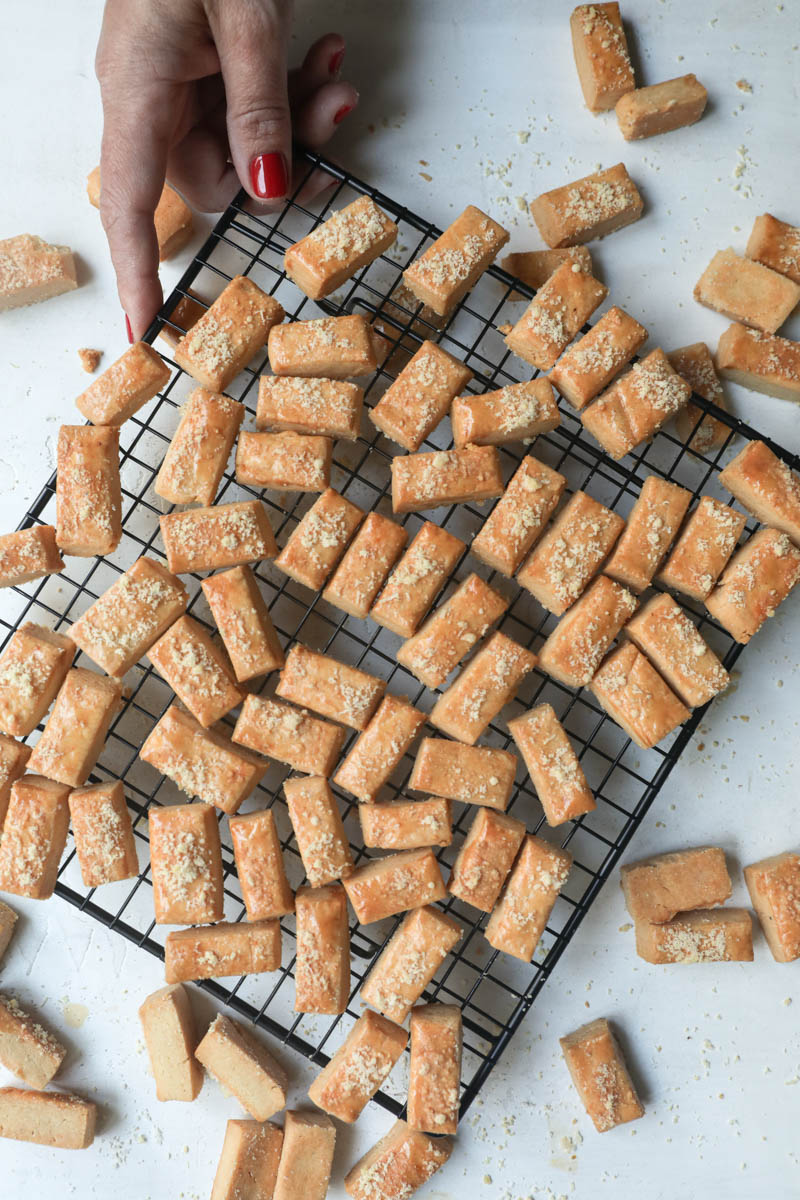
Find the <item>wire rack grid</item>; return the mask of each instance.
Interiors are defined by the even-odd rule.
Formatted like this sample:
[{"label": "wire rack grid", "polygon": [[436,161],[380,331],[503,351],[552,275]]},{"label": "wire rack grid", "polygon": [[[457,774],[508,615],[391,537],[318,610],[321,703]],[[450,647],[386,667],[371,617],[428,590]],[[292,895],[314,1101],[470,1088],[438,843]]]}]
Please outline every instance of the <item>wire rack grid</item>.
[{"label": "wire rack grid", "polygon": [[[382,363],[366,387],[367,404],[374,403],[423,339],[430,338],[467,363],[474,375],[469,389],[478,393],[532,376],[530,370],[506,351],[501,329],[534,294],[524,284],[493,266],[447,321],[432,323],[402,289],[402,270],[441,233],[435,226],[317,155],[307,155],[309,171],[324,170],[336,181],[323,205],[307,206],[295,197],[270,218],[251,214],[242,193],[222,216],[145,337],[154,343],[180,298],[190,293],[208,304],[235,274],[246,274],[281,301],[290,320],[361,311],[377,322],[384,337]],[[461,1006],[465,1033],[460,1110],[465,1113],[547,979],[704,715],[700,708],[668,742],[648,752],[636,748],[584,690],[574,692],[534,670],[503,716],[515,715],[544,700],[552,704],[571,738],[598,803],[596,811],[549,831],[528,776],[521,770],[509,808],[532,831],[570,849],[575,863],[530,966],[493,951],[481,935],[483,915],[450,896],[444,906],[463,926],[465,936],[437,973],[424,998]],[[163,558],[157,518],[166,510],[151,486],[177,422],[177,410],[194,385],[175,365],[163,340],[159,350],[174,372],[166,389],[120,430],[124,536],[116,553],[103,560],[69,559],[64,573],[1,594],[0,623],[4,643],[23,619],[66,629],[142,553]],[[164,682],[144,660],[127,676],[128,703],[113,725],[91,780],[123,779],[142,865],[138,878],[93,890],[83,886],[71,838],[59,872],[56,894],[137,945],[163,958],[164,928],[154,925],[147,843],[148,808],[187,799],[137,755],[142,742],[174,697]],[[692,452],[668,430],[618,464],[590,442],[566,404],[559,428],[536,439],[535,455],[568,478],[567,495],[581,488],[625,516],[648,473],[681,483],[696,495],[718,491],[715,478],[735,436],[761,437],[755,430],[695,396],[701,416],[710,411],[729,428],[724,444],[708,458]],[[327,1062],[360,1014],[359,988],[401,917],[367,927],[351,925],[351,992],[345,1014],[329,1018],[293,1012],[294,918],[283,918],[284,961],[277,973],[201,983],[215,997],[321,1067]],[[285,648],[297,640],[382,677],[393,691],[429,712],[436,697],[395,662],[399,638],[371,622],[351,618],[263,562],[254,568]],[[283,272],[283,251],[345,203],[368,194],[399,224],[395,247],[355,276],[339,294],[314,304],[300,293]],[[333,486],[361,507],[391,513],[389,462],[396,449],[365,420],[360,440],[335,443]],[[482,572],[510,601],[499,628],[535,651],[556,623],[513,580]],[[272,805],[292,887],[300,886],[304,874],[280,791],[287,769],[273,763],[243,811]],[[315,497],[278,496],[239,485],[230,471],[223,478],[217,502],[260,497],[267,507],[279,544],[283,544]],[[467,503],[425,514],[469,543],[489,511]],[[225,883],[225,920],[246,920],[226,823],[220,815]],[[730,670],[741,650],[701,606],[688,605],[700,629]],[[335,788],[356,863],[367,858],[353,798]],[[19,527],[55,522],[55,475],[45,485]],[[267,367],[265,352],[228,389],[253,412],[258,377]],[[404,1111],[404,1072],[396,1069],[375,1099],[396,1115]],[[448,872],[473,813],[456,804],[453,843],[436,856]],[[198,576],[184,577],[191,596],[189,612],[213,629]],[[387,796],[404,796],[413,760],[408,754],[387,788]],[[439,596],[440,603],[477,564],[466,553]],[[482,741],[505,748],[511,742],[504,722],[493,722]],[[448,420],[432,433],[425,450],[450,445]],[[502,447],[506,479],[527,451]],[[412,537],[424,519],[413,513],[402,520]],[[763,438],[793,468],[798,458]],[[272,693],[274,675],[260,689]]]}]

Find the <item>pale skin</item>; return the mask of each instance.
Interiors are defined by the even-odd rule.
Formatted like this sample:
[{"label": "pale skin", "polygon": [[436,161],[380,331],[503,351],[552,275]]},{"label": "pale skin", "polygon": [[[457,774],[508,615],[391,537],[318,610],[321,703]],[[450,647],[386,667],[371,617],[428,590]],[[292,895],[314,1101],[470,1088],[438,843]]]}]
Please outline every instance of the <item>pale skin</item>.
[{"label": "pale skin", "polygon": [[[341,36],[332,32],[314,42],[299,69],[287,70],[292,12],[291,0],[107,0],[96,58],[104,115],[101,161],[101,211],[131,341],[142,336],[162,302],[153,214],[166,178],[194,208],[212,213],[224,209],[241,186],[261,205],[273,204],[290,193],[309,168],[292,165],[292,141],[316,149],[324,145],[359,100],[354,86],[338,78],[345,47]],[[326,185],[319,174],[304,184],[305,199]]]}]

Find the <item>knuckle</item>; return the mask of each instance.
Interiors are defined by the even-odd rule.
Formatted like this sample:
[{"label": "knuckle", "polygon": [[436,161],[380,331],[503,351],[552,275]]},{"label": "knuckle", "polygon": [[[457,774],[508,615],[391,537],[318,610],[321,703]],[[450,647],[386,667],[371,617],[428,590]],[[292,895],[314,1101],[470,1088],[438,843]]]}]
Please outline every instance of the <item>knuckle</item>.
[{"label": "knuckle", "polygon": [[246,100],[233,106],[229,113],[229,118],[244,136],[256,144],[261,144],[284,136],[289,119],[289,111],[288,104],[250,101]]}]

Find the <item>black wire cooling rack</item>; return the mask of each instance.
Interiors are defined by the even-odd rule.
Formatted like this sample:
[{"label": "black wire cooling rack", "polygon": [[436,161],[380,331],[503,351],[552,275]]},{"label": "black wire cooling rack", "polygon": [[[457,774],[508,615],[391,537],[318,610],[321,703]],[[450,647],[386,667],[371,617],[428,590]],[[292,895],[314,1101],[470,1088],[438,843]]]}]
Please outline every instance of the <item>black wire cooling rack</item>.
[{"label": "black wire cooling rack", "polygon": [[[322,169],[336,181],[323,206],[292,200],[270,218],[248,213],[243,194],[225,211],[145,337],[155,342],[180,298],[190,292],[208,304],[235,274],[246,274],[281,301],[290,319],[358,312],[376,319],[386,340],[383,361],[365,391],[373,404],[423,338],[434,339],[473,370],[472,392],[481,393],[530,376],[530,370],[505,349],[500,326],[515,319],[534,292],[498,268],[491,268],[447,321],[432,325],[401,287],[403,269],[441,233],[433,225],[319,156],[307,155],[309,172]],[[571,849],[575,863],[530,966],[492,950],[481,934],[484,916],[450,896],[444,906],[464,927],[464,937],[436,975],[424,998],[462,1006],[465,1038],[460,1111],[465,1113],[532,1004],[701,720],[700,708],[666,744],[643,752],[606,716],[586,689],[577,693],[534,671],[504,715],[517,715],[539,701],[552,703],[578,752],[599,807],[575,821],[549,831],[528,777],[522,770],[510,806],[530,830]],[[0,594],[3,643],[24,619],[65,629],[142,553],[163,558],[157,519],[166,509],[151,487],[192,382],[177,368],[163,339],[158,348],[174,372],[166,389],[120,429],[124,532],[118,551],[104,560],[69,559],[64,573]],[[701,494],[724,496],[715,480],[735,436],[763,436],[696,396],[701,412],[711,412],[729,428],[724,444],[711,457],[693,453],[668,430],[618,464],[587,439],[573,410],[562,404],[562,425],[536,440],[535,455],[568,477],[568,494],[580,488],[626,516],[646,475],[654,473]],[[294,918],[282,919],[284,963],[276,973],[201,984],[207,991],[321,1068],[360,1015],[359,988],[401,917],[352,930],[351,990],[346,1014],[331,1018],[293,1012]],[[372,622],[353,619],[262,561],[255,570],[284,645],[298,640],[384,678],[392,691],[428,711],[436,697],[395,662],[399,638]],[[372,197],[399,225],[396,245],[325,301],[314,303],[302,295],[283,272],[283,251],[328,216],[363,193]],[[137,755],[140,745],[174,697],[152,667],[142,661],[128,675],[129,698],[112,728],[91,780],[123,779],[139,848],[146,846],[148,807],[187,799]],[[164,929],[154,925],[148,855],[138,878],[90,890],[83,887],[71,839],[55,887],[58,895],[137,945],[163,958]],[[389,463],[396,448],[364,421],[365,434],[356,443],[336,442],[332,485],[361,507],[391,513]],[[511,602],[499,628],[536,650],[556,622],[511,580],[491,574],[487,577]],[[287,770],[274,763],[243,810],[273,806],[292,886],[302,883],[303,871],[280,790]],[[282,545],[315,497],[281,497],[243,487],[227,472],[217,500],[262,497],[279,541]],[[431,517],[469,543],[489,512],[469,503],[435,511]],[[730,670],[742,649],[704,611],[688,604],[705,637]],[[245,918],[226,822],[221,816],[227,921]],[[228,390],[253,412],[259,374],[268,367],[264,351]],[[34,502],[19,528],[55,521],[55,475]],[[354,800],[336,788],[356,862],[366,858]],[[436,856],[447,871],[472,815],[467,806],[455,805],[454,843]],[[391,1078],[375,1099],[394,1114],[403,1112],[405,1087]],[[213,628],[197,576],[183,578],[192,596],[188,611]],[[446,597],[469,571],[486,569],[465,554],[436,603]],[[413,758],[407,754],[389,788],[403,795]],[[504,723],[493,723],[484,740],[505,748],[510,740]],[[526,450],[504,447],[500,450],[508,479]],[[425,445],[429,449],[450,445],[449,422],[443,422]],[[411,514],[403,519],[412,537],[424,518]],[[794,469],[798,458],[762,437]],[[265,693],[274,689],[275,674],[264,683]]]}]

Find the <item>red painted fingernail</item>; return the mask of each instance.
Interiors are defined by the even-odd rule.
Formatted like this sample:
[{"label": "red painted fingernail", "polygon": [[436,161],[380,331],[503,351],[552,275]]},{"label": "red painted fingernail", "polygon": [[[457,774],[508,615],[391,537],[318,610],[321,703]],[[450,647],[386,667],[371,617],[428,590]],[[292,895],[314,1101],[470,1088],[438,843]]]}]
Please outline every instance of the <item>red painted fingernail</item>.
[{"label": "red painted fingernail", "polygon": [[250,173],[252,189],[259,198],[272,199],[283,197],[288,192],[288,174],[285,156],[280,151],[255,156],[250,163]]},{"label": "red painted fingernail", "polygon": [[345,105],[336,112],[333,118],[333,123],[337,125],[352,111],[355,106],[353,105]]},{"label": "red painted fingernail", "polygon": [[332,55],[329,62],[329,74],[332,76],[337,76],[342,64],[345,54],[345,48],[343,47]]},{"label": "red painted fingernail", "polygon": [[127,314],[124,314],[125,320],[126,331],[129,343],[131,346],[134,342],[130,321]]}]

